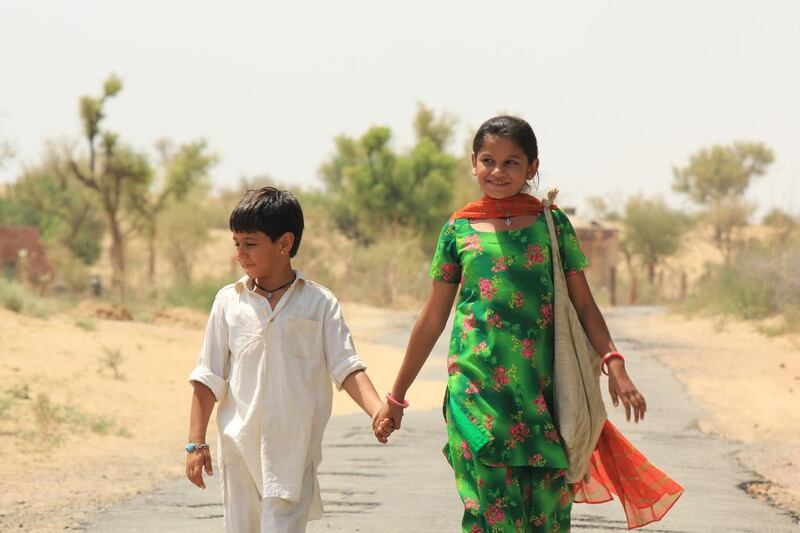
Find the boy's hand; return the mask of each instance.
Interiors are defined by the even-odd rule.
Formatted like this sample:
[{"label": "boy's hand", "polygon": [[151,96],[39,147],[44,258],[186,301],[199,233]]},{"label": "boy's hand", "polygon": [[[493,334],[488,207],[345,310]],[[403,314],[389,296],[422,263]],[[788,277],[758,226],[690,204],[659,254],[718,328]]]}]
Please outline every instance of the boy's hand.
[{"label": "boy's hand", "polygon": [[387,402],[384,402],[382,406],[372,415],[373,429],[377,434],[379,424],[387,418],[391,419],[393,422],[393,430],[399,430],[401,426],[401,422],[403,415],[403,410],[398,407],[391,405]]},{"label": "boy's hand", "polygon": [[389,418],[386,418],[379,422],[377,429],[374,430],[375,435],[379,442],[385,444],[388,442],[388,438],[395,429],[393,420]]},{"label": "boy's hand", "polygon": [[208,475],[213,475],[212,463],[209,449],[204,448],[197,451],[191,452],[187,452],[186,467],[186,475],[191,482],[202,489],[206,488],[203,478],[203,467]]}]

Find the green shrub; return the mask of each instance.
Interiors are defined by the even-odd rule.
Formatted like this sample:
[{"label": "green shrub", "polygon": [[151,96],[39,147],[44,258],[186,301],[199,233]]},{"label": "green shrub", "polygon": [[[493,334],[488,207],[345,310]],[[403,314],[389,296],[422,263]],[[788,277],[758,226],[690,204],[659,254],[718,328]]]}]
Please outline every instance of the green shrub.
[{"label": "green shrub", "polygon": [[16,313],[42,318],[46,318],[59,307],[56,301],[39,296],[34,289],[24,286],[16,282],[0,278],[0,306],[6,309]]},{"label": "green shrub", "polygon": [[58,274],[57,281],[68,291],[73,294],[82,294],[87,288],[89,276],[89,268],[85,262],[85,259],[77,256],[64,244],[59,242],[47,242],[47,254],[48,260]]},{"label": "green shrub", "polygon": [[128,438],[132,436],[127,429],[119,426],[115,419],[102,416],[94,416],[71,404],[59,404],[51,401],[48,395],[39,393],[31,406],[36,424],[37,435],[51,442],[58,442],[63,438],[62,428],[74,433],[79,433],[87,431],[101,435],[115,434],[115,435]]},{"label": "green shrub", "polygon": [[25,301],[25,295],[24,288],[16,282],[9,281],[4,279],[0,279],[0,304],[6,309],[16,313],[21,313],[24,307]]}]

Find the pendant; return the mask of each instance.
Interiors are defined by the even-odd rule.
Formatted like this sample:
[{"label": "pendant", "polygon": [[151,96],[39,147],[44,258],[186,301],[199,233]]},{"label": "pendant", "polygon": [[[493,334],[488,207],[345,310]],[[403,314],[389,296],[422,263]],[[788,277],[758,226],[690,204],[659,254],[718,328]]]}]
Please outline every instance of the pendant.
[{"label": "pendant", "polygon": [[266,295],[267,299],[270,300],[272,299],[273,295],[273,293],[271,292],[267,292]]},{"label": "pendant", "polygon": [[512,226],[511,225],[511,219],[510,217],[506,217],[505,220],[505,225],[508,227]]}]

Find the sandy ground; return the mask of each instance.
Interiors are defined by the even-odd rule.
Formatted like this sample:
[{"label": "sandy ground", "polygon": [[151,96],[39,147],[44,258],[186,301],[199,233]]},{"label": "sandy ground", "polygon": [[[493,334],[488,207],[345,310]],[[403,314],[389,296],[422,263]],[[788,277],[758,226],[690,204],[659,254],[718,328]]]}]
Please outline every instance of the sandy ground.
[{"label": "sandy ground", "polygon": [[753,324],[734,320],[693,318],[689,320],[676,314],[664,317],[646,316],[636,318],[637,341],[652,343],[657,356],[673,369],[696,403],[704,409],[706,415],[699,421],[703,432],[741,442],[746,445],[738,458],[743,465],[764,479],[764,483],[755,483],[748,488],[750,492],[800,516],[800,410],[797,406],[800,399],[800,341],[792,337],[768,338],[756,332]]},{"label": "sandy ground", "polygon": [[[82,318],[88,308],[84,305],[78,313],[42,320],[19,315],[0,309],[0,458],[0,479],[4,480],[0,498],[0,530],[49,531],[79,528],[89,514],[118,500],[146,491],[163,479],[182,475],[191,388],[185,380],[194,364],[203,331],[204,316],[186,309],[162,314],[155,324]],[[391,312],[354,305],[343,306],[359,351],[379,392],[389,389],[403,355],[399,350],[372,343],[371,332],[377,332],[395,316]],[[420,409],[431,409],[440,405],[443,382],[420,381],[408,397]],[[345,393],[337,393],[334,402],[334,415],[356,413],[359,409]],[[121,355],[115,377],[108,353]],[[216,428],[209,428],[209,439],[215,438]],[[365,432],[370,426],[365,414]]]},{"label": "sandy ground", "polygon": [[[41,320],[0,310],[0,472],[5,485],[0,493],[0,530],[50,531],[79,528],[90,513],[121,499],[146,491],[165,479],[182,476],[190,389],[185,379],[194,364],[204,322],[203,314],[186,310],[170,310],[158,315],[154,324],[85,318],[92,306],[82,306],[69,314]],[[796,408],[800,387],[800,349],[792,339],[767,339],[743,323],[666,317],[631,317],[639,341],[654,345],[654,350],[673,370],[705,414],[699,424],[704,431],[748,444],[739,459],[768,482],[753,488],[787,509],[800,512],[800,410]],[[345,314],[378,392],[388,391],[403,354],[400,350],[375,343],[378,335],[399,316],[394,312],[357,305],[345,305]],[[408,395],[417,410],[433,409],[441,405],[442,381],[418,381]],[[334,415],[358,412],[358,407],[343,393],[335,394]],[[119,354],[118,378],[114,374],[113,354]]]}]

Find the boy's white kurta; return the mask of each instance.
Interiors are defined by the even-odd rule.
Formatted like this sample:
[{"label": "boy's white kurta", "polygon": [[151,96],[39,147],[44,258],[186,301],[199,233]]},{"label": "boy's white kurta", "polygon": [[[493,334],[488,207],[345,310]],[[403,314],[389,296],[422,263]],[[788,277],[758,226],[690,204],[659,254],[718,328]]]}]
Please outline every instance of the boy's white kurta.
[{"label": "boy's white kurta", "polygon": [[277,497],[296,502],[300,498],[303,476],[309,463],[320,463],[323,431],[330,417],[332,405],[332,380],[339,390],[345,378],[354,371],[366,368],[355,350],[349,329],[343,319],[338,301],[329,290],[305,278],[298,271],[296,280],[273,310],[265,298],[251,292],[252,282],[246,277],[220,290],[214,301],[197,365],[189,379],[209,386],[218,402],[217,416],[221,460],[237,453],[244,461],[262,498]]}]

